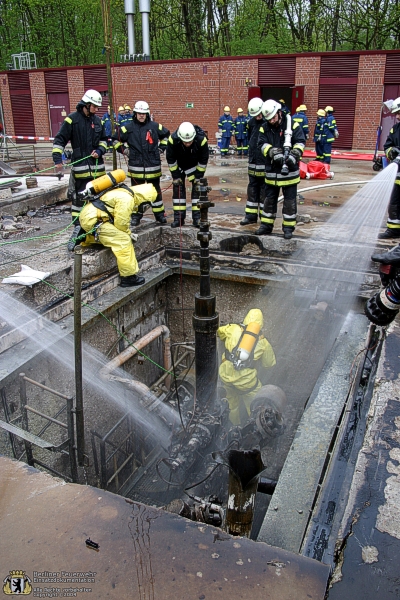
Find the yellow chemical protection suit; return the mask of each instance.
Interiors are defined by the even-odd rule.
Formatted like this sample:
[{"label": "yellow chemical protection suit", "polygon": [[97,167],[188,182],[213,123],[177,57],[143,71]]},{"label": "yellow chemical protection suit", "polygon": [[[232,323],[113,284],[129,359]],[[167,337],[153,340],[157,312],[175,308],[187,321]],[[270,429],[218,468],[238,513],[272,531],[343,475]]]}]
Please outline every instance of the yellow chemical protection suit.
[{"label": "yellow chemical protection suit", "polygon": [[139,270],[131,237],[130,222],[131,214],[137,212],[140,205],[144,202],[153,202],[157,196],[157,192],[153,185],[148,183],[129,188],[134,192],[133,196],[129,191],[122,188],[115,188],[101,196],[101,200],[106,206],[115,221],[112,225],[109,221],[109,214],[97,208],[90,201],[85,205],[80,214],[79,220],[82,228],[89,233],[97,224],[101,223],[97,230],[97,237],[91,234],[87,235],[85,241],[80,244],[86,246],[99,242],[106,247],[111,249],[116,258],[119,272],[121,277],[127,277],[136,274]]},{"label": "yellow chemical protection suit", "polygon": [[[254,361],[257,363],[250,368],[244,368],[236,371],[233,363],[227,359],[224,352],[219,370],[219,375],[222,381],[226,391],[226,397],[229,403],[230,413],[229,417],[232,424],[237,425],[241,424],[240,413],[241,403],[244,403],[248,416],[250,413],[250,405],[258,390],[262,387],[262,383],[259,381],[257,368],[268,368],[274,366],[276,363],[275,355],[271,345],[261,334],[254,349]],[[231,353],[238,344],[244,329],[244,328],[237,324],[230,324],[220,327],[217,331],[219,338],[224,341],[226,350]],[[244,320],[242,324],[258,323],[262,329],[263,323],[263,315],[260,309],[251,309]]]}]

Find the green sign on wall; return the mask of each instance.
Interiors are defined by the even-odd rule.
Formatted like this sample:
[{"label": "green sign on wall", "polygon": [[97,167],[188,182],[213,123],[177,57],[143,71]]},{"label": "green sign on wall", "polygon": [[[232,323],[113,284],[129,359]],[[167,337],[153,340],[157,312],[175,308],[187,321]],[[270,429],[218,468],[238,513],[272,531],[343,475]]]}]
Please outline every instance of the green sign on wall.
[{"label": "green sign on wall", "polygon": [[194,103],[190,102],[186,102],[186,108],[194,108]]}]

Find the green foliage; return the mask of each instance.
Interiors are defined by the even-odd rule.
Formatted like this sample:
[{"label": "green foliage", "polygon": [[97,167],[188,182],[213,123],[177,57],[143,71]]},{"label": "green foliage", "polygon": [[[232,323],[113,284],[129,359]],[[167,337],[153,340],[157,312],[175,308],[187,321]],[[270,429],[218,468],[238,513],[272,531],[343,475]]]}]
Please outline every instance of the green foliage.
[{"label": "green foliage", "polygon": [[[152,59],[165,59],[233,55],[267,54],[311,51],[392,49],[400,47],[400,2],[391,0],[152,0],[150,20]],[[104,35],[102,19],[101,0],[89,3],[78,0],[1,0],[0,5],[0,69],[5,69],[13,54],[23,51],[36,53],[38,68],[104,63]],[[112,62],[120,62],[120,56],[127,53],[126,24],[123,0],[108,0],[112,27]],[[136,51],[141,52],[141,16],[138,11],[135,16]]]}]

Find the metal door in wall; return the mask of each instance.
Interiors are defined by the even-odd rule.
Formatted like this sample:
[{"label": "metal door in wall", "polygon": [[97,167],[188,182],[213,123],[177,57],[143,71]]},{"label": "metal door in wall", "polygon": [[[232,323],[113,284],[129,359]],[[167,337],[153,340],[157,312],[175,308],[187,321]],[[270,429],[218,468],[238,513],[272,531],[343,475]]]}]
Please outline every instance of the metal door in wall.
[{"label": "metal door in wall", "polygon": [[58,132],[66,116],[70,113],[69,94],[65,92],[61,93],[50,93],[46,96],[48,96],[49,119],[50,121],[51,135],[53,138]]}]

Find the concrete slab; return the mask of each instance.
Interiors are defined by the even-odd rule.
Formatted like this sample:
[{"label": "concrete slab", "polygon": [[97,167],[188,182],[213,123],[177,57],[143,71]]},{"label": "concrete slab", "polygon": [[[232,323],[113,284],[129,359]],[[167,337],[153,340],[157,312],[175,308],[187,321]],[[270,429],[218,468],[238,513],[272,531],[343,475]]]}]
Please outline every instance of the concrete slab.
[{"label": "concrete slab", "polygon": [[[329,571],[328,567],[318,562],[283,550],[242,538],[233,538],[221,530],[134,502],[96,488],[69,484],[12,460],[0,456],[0,482],[2,490],[0,513],[2,528],[0,551],[1,576],[4,580],[13,570],[23,570],[33,589],[32,597],[71,596],[80,598],[113,599],[136,598],[158,600],[184,600],[220,598],[263,600],[323,600]],[[98,551],[89,548],[85,542],[89,539],[99,545]]]}]

